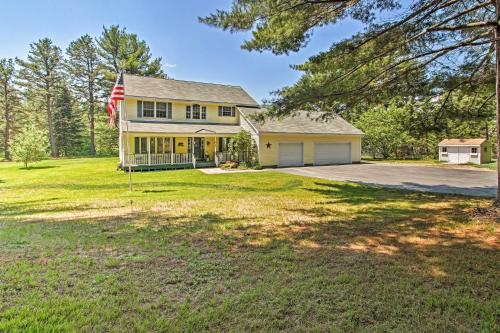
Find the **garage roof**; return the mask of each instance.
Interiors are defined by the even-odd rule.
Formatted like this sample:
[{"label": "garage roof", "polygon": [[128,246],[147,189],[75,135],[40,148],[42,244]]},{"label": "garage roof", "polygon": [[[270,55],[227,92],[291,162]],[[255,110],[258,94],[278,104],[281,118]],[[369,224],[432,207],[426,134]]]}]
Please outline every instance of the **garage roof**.
[{"label": "garage roof", "polygon": [[[237,134],[242,128],[238,125],[202,124],[197,124],[182,122],[164,122],[132,121],[128,121],[128,132],[160,133],[177,134]],[[123,130],[127,132],[127,125],[125,121],[123,121],[122,126]]]},{"label": "garage roof", "polygon": [[459,145],[468,146],[479,146],[486,142],[487,140],[483,138],[477,138],[473,139],[445,139],[441,141],[438,145],[441,146],[455,146]]},{"label": "garage roof", "polygon": [[257,106],[257,102],[242,88],[238,86],[178,80],[158,78],[144,77],[134,75],[124,74],[125,95],[136,97],[159,98],[179,100],[233,104],[236,105]]},{"label": "garage roof", "polygon": [[267,109],[242,107],[237,107],[243,115],[255,128],[258,132],[273,133],[300,134],[326,134],[337,135],[341,134],[348,135],[361,135],[364,133],[352,125],[339,116],[327,120],[319,119],[320,113],[309,113],[305,111],[298,111],[295,115],[281,119],[266,119],[264,123],[255,120],[254,116],[259,113],[265,112]]}]

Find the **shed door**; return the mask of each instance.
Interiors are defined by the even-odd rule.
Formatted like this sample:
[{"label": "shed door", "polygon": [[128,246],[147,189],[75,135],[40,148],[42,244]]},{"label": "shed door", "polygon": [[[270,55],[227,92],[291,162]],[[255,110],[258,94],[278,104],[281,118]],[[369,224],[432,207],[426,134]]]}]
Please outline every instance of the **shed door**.
[{"label": "shed door", "polygon": [[450,163],[457,164],[459,163],[459,147],[447,147],[448,157],[449,164]]},{"label": "shed door", "polygon": [[470,151],[471,151],[470,147],[464,147],[457,146],[453,147],[448,147],[448,153],[449,163],[458,164],[465,164],[469,162],[470,160]]},{"label": "shed door", "polygon": [[469,162],[470,160],[470,156],[471,148],[469,147],[458,147],[459,149],[459,164],[465,164]]},{"label": "shed door", "polygon": [[303,166],[303,143],[279,143],[279,151],[278,166],[282,167],[289,166]]}]

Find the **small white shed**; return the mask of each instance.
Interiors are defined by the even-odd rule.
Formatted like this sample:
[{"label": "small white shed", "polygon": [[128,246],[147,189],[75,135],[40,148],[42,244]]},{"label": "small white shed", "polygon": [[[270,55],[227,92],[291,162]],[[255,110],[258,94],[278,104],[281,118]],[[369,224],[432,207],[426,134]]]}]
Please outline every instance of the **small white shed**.
[{"label": "small white shed", "polygon": [[453,164],[468,164],[466,163],[481,164],[491,162],[491,144],[485,139],[477,138],[479,139],[445,139],[438,144],[439,148],[439,160]]}]

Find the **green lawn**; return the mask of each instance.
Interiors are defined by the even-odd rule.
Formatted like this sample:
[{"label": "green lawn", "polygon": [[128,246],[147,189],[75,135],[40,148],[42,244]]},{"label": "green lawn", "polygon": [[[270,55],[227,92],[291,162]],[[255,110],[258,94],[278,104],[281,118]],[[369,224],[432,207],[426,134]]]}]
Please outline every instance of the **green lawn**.
[{"label": "green lawn", "polygon": [[206,175],[197,170],[133,173],[135,187],[132,195],[128,193],[127,174],[115,171],[116,159],[75,159],[41,162],[32,170],[20,169],[18,164],[0,162],[0,332],[87,331],[97,332],[150,331],[166,332],[233,331],[416,331],[469,331],[498,332],[500,301],[498,223],[470,218],[473,207],[490,205],[487,199],[447,196],[375,188],[283,174],[275,172]]}]

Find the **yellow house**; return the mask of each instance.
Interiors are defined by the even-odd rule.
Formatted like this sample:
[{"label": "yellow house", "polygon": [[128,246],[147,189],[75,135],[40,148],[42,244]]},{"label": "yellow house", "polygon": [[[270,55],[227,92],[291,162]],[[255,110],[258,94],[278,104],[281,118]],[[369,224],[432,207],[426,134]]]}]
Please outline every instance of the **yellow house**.
[{"label": "yellow house", "polygon": [[251,133],[257,148],[257,156],[261,166],[270,167],[357,163],[361,158],[361,139],[362,133],[340,117],[336,117],[327,121],[315,119],[314,115],[299,111],[295,116],[277,120],[268,120],[263,123],[255,121],[254,115],[265,110],[239,86],[234,86],[178,80],[142,77],[124,74],[125,99],[120,104],[120,133],[119,140],[120,164],[122,168],[130,166],[136,169],[154,169],[183,168],[215,166],[228,159],[227,146],[229,139],[244,129]]}]

